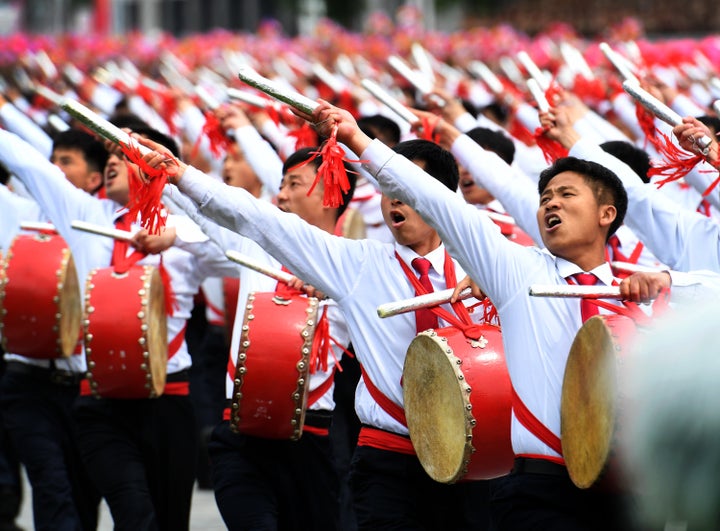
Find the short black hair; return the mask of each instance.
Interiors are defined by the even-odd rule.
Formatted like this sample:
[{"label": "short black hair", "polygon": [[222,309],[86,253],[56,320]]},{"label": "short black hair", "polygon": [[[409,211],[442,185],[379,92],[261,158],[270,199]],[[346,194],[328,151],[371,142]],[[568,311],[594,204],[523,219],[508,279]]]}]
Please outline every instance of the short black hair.
[{"label": "short black hair", "polygon": [[615,206],[617,213],[615,220],[611,224],[607,235],[608,239],[622,225],[627,210],[628,200],[627,194],[622,182],[615,173],[603,166],[594,162],[583,160],[573,157],[565,157],[557,160],[554,164],[542,171],[539,178],[538,187],[539,194],[542,195],[549,182],[557,175],[564,172],[574,172],[583,176],[586,183],[590,186],[599,205],[611,205]]},{"label": "short black hair", "polygon": [[[291,169],[304,163],[311,164],[317,171],[323,161],[321,155],[314,156],[321,149],[318,147],[307,147],[296,151],[287,158],[283,164],[282,173],[284,175]],[[342,193],[342,199],[341,203],[337,208],[337,218],[339,218],[345,211],[354,193],[357,178],[357,174],[350,166],[347,162],[343,161],[350,187],[347,191]]]},{"label": "short black hair", "polygon": [[392,149],[397,153],[414,162],[420,162],[424,163],[424,171],[443,184],[453,192],[457,191],[459,180],[459,172],[457,163],[454,157],[450,152],[430,141],[422,139],[411,139],[398,144]]},{"label": "short black hair", "polygon": [[697,120],[704,124],[710,129],[713,134],[717,135],[720,131],[720,118],[710,115],[697,116]]},{"label": "short black hair", "polygon": [[504,133],[487,128],[481,127],[476,127],[466,133],[470,138],[486,150],[494,152],[510,166],[514,160],[515,148],[513,141],[509,138]]},{"label": "short black hair", "polygon": [[135,115],[128,113],[123,113],[113,116],[109,121],[118,128],[126,128],[139,135],[164,146],[177,158],[180,158],[180,151],[178,146],[174,139],[167,135],[151,127],[141,119]]},{"label": "short black hair", "polygon": [[102,172],[108,159],[108,153],[102,142],[96,139],[93,135],[79,129],[72,129],[72,128],[56,134],[53,139],[53,152],[57,149],[72,149],[82,151],[84,158],[91,170]]},{"label": "short black hair", "polygon": [[637,147],[630,142],[618,140],[619,141],[608,141],[599,145],[606,152],[628,165],[640,178],[644,183],[648,183],[650,180],[648,173],[651,167],[649,154],[644,150]]},{"label": "short black hair", "polygon": [[401,132],[398,123],[388,117],[379,114],[360,117],[357,121],[358,127],[368,136],[373,139],[377,138],[381,134],[389,140],[391,147],[400,142]]}]

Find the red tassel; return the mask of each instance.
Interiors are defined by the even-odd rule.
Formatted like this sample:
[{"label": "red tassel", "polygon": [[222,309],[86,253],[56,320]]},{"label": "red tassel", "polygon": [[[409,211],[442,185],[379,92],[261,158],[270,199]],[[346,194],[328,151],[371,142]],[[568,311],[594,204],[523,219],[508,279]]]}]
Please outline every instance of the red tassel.
[{"label": "red tassel", "polygon": [[160,101],[161,115],[168,125],[171,135],[176,135],[178,132],[178,127],[173,118],[177,112],[177,100],[171,91],[163,91],[160,95]]},{"label": "red tassel", "polygon": [[654,115],[638,102],[636,102],[636,116],[639,124],[646,137],[646,141],[648,141],[652,144],[657,147],[658,142],[657,137],[657,129],[654,122]]},{"label": "red tassel", "polygon": [[423,117],[421,121],[422,126],[420,138],[436,143],[439,143],[440,138],[439,135],[434,133],[435,126],[439,120],[439,117],[434,116],[432,117]]},{"label": "red tassel", "polygon": [[161,202],[162,191],[168,180],[169,171],[148,166],[142,158],[138,148],[135,144],[128,145],[120,143],[121,148],[126,158],[140,169],[147,176],[148,181],[144,182],[132,167],[128,167],[129,194],[130,198],[127,206],[129,210],[129,217],[135,220],[139,214],[143,226],[151,234],[158,234],[166,222],[167,214],[163,208]]},{"label": "red tassel", "polygon": [[318,135],[311,127],[309,123],[304,121],[300,127],[289,132],[287,135],[296,139],[295,149],[298,150],[303,148],[317,146],[318,144]]},{"label": "red tassel", "polygon": [[691,154],[675,145],[668,136],[658,131],[658,137],[654,145],[663,157],[663,162],[655,164],[651,167],[648,173],[649,176],[664,176],[665,178],[658,182],[658,188],[670,182],[681,179],[686,175],[699,163],[704,160],[703,155]]},{"label": "red tassel", "polygon": [[167,316],[173,316],[175,310],[179,308],[171,283],[171,278],[166,268],[164,267],[162,255],[160,255],[160,261],[158,269],[164,289],[164,302]]},{"label": "red tassel", "polygon": [[322,179],[324,187],[323,205],[334,209],[343,204],[342,194],[347,192],[350,188],[350,184],[348,179],[346,170],[343,162],[354,162],[346,159],[344,150],[337,142],[336,138],[337,130],[337,125],[333,130],[331,136],[324,142],[319,151],[313,152],[313,157],[302,164],[306,164],[319,155],[322,159],[322,163],[319,167],[314,181],[307,194],[310,195],[318,183]]},{"label": "red tassel", "polygon": [[331,350],[329,326],[329,321],[327,317],[327,305],[322,310],[322,315],[318,320],[313,339],[309,363],[309,371],[311,375],[318,371],[325,372],[328,368],[328,356]]},{"label": "red tassel", "polygon": [[227,152],[232,144],[214,113],[210,111],[204,112],[206,120],[202,130],[202,134],[198,138],[193,147],[192,156],[195,157],[201,141],[204,135],[208,138],[212,155],[219,158]]},{"label": "red tassel", "polygon": [[562,158],[567,156],[568,152],[561,144],[554,140],[547,138],[544,134],[544,128],[538,127],[535,132],[534,136],[538,146],[542,151],[546,161],[550,164],[554,163],[557,159]]},{"label": "red tassel", "polygon": [[536,144],[536,139],[532,132],[529,131],[517,118],[513,118],[510,122],[509,127],[509,131],[512,137],[517,139],[521,141],[528,146],[532,146]]}]

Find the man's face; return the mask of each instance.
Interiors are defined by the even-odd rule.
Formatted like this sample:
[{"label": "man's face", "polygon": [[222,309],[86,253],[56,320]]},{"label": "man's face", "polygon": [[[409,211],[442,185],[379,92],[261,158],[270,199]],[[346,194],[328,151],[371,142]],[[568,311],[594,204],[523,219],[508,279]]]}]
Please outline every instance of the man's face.
[{"label": "man's face", "polygon": [[459,166],[460,180],[460,189],[466,202],[470,204],[476,204],[485,205],[494,200],[494,197],[484,188],[477,185],[471,175],[463,166]]},{"label": "man's face", "polygon": [[276,198],[278,207],[283,211],[294,213],[312,225],[319,225],[324,208],[323,204],[323,190],[322,183],[319,183],[308,197],[308,192],[314,181],[316,173],[316,169],[313,164],[306,164],[290,169],[283,177],[279,192]]},{"label": "man's face", "polygon": [[114,154],[110,154],[104,170],[104,177],[105,189],[107,197],[124,206],[129,200],[129,191],[128,166],[133,167],[137,171],[135,165],[126,162],[118,157]]},{"label": "man's face", "polygon": [[223,163],[222,174],[223,181],[228,185],[243,188],[257,197],[261,194],[262,185],[260,181],[241,152],[229,152]]},{"label": "man's face", "polygon": [[616,208],[611,205],[599,205],[591,188],[586,182],[584,177],[576,172],[566,171],[557,175],[550,180],[540,197],[540,203],[537,213],[537,220],[543,241],[548,250],[554,255],[573,261],[590,249],[596,249],[597,244],[604,246],[607,229],[616,216]]},{"label": "man's face", "polygon": [[100,185],[102,180],[102,176],[100,172],[96,170],[91,170],[86,160],[83,152],[79,149],[59,147],[53,150],[50,161],[60,168],[71,183],[78,188],[83,190],[89,193],[93,193]]},{"label": "man's face", "polygon": [[400,244],[417,251],[418,247],[432,240],[438,239],[436,231],[423,220],[420,215],[407,205],[398,200],[389,197],[383,194],[381,200],[381,208],[384,220],[396,241]]}]

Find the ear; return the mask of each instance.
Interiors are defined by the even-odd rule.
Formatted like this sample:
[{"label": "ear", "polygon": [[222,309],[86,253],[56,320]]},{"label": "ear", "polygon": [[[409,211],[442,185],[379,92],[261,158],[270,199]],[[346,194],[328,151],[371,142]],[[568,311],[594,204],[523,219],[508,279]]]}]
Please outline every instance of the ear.
[{"label": "ear", "polygon": [[617,216],[617,211],[615,205],[599,205],[599,222],[600,226],[604,228],[608,227],[613,223]]},{"label": "ear", "polygon": [[98,190],[102,186],[103,182],[103,173],[99,171],[92,171],[88,178],[88,186],[89,190]]}]

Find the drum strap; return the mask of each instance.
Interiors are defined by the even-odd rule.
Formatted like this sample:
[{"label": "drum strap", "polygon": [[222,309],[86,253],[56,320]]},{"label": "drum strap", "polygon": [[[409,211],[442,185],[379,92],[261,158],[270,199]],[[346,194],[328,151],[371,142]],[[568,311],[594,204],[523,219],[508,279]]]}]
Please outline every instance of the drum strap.
[{"label": "drum strap", "polygon": [[407,422],[403,408],[394,402],[377,388],[371,380],[368,375],[362,364],[359,364],[364,382],[371,396],[382,409],[395,420],[407,428]]},{"label": "drum strap", "polygon": [[187,327],[187,321],[183,327],[177,335],[172,339],[168,345],[168,360],[172,358],[180,349],[185,339],[185,335]]},{"label": "drum strap", "polygon": [[332,374],[319,386],[315,389],[310,391],[308,394],[307,406],[308,408],[312,405],[316,403],[332,386],[334,382],[334,378],[335,370],[333,370]]},{"label": "drum strap", "polygon": [[511,387],[512,394],[511,398],[513,411],[520,424],[524,426],[531,433],[546,445],[562,456],[562,448],[561,439],[545,426],[527,407],[523,402],[513,387]]}]

